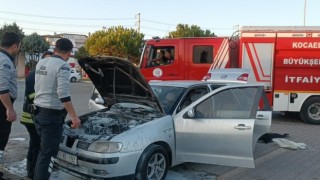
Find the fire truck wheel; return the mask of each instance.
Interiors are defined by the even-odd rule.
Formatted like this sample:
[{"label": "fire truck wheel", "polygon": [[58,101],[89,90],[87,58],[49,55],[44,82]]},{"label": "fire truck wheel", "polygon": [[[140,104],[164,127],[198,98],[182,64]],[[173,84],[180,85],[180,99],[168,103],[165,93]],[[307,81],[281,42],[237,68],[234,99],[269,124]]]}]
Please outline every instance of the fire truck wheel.
[{"label": "fire truck wheel", "polygon": [[307,123],[314,124],[320,124],[320,97],[314,97],[307,99],[304,103],[301,109],[300,116],[303,121]]}]

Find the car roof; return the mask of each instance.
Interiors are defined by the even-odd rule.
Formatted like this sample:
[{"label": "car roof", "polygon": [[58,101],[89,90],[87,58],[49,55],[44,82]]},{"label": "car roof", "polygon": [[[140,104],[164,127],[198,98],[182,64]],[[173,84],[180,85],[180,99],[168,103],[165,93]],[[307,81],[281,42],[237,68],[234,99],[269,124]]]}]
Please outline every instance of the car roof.
[{"label": "car roof", "polygon": [[177,87],[188,88],[195,85],[209,85],[207,84],[214,85],[226,85],[231,83],[217,82],[202,81],[190,80],[172,80],[170,81],[152,80],[148,82],[152,87],[152,85],[161,86],[168,86]]}]

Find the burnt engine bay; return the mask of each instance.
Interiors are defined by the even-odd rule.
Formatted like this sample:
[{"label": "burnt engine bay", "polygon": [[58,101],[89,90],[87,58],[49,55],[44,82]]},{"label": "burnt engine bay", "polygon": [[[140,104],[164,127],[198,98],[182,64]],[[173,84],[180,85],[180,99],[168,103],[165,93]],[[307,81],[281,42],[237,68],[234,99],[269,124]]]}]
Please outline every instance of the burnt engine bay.
[{"label": "burnt engine bay", "polygon": [[65,124],[63,136],[65,139],[67,136],[67,146],[71,148],[76,138],[80,141],[90,143],[99,139],[110,140],[114,136],[142,124],[154,119],[163,116],[159,113],[150,108],[144,108],[145,106],[130,105],[121,103],[113,105],[110,109],[106,109],[84,115],[80,117],[81,121],[81,127],[77,129],[70,128],[71,122]]}]

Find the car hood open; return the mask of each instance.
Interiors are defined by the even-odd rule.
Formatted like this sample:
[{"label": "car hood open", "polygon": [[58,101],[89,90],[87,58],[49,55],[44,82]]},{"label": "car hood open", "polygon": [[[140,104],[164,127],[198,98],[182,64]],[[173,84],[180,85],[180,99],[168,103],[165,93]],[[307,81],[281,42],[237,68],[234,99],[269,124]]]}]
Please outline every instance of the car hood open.
[{"label": "car hood open", "polygon": [[164,114],[164,112],[158,101],[151,88],[137,68],[130,62],[126,60],[115,57],[104,57],[100,58],[83,58],[78,61],[79,65],[82,67],[89,77],[104,100],[106,106],[110,106],[116,103],[130,103],[141,104],[147,106],[152,107],[158,110],[159,112]]}]

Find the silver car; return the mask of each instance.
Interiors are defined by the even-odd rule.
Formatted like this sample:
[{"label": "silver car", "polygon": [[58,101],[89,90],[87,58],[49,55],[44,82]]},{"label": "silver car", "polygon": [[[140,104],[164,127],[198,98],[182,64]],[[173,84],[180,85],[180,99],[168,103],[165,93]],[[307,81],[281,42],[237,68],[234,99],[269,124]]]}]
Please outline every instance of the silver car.
[{"label": "silver car", "polygon": [[89,76],[102,97],[107,108],[81,116],[82,125],[81,129],[72,129],[68,121],[64,126],[64,132],[56,162],[58,167],[75,175],[97,178],[110,178],[119,177],[135,179],[165,179],[168,167],[187,162],[191,162],[246,167],[254,167],[253,151],[258,138],[269,131],[271,123],[271,112],[263,90],[263,86],[243,84],[230,85],[226,84],[214,84],[206,82],[188,82],[184,81],[166,82],[151,82],[150,85],[145,81],[138,69],[128,61],[112,57],[108,57],[101,60],[87,58],[79,60],[79,63]]}]

